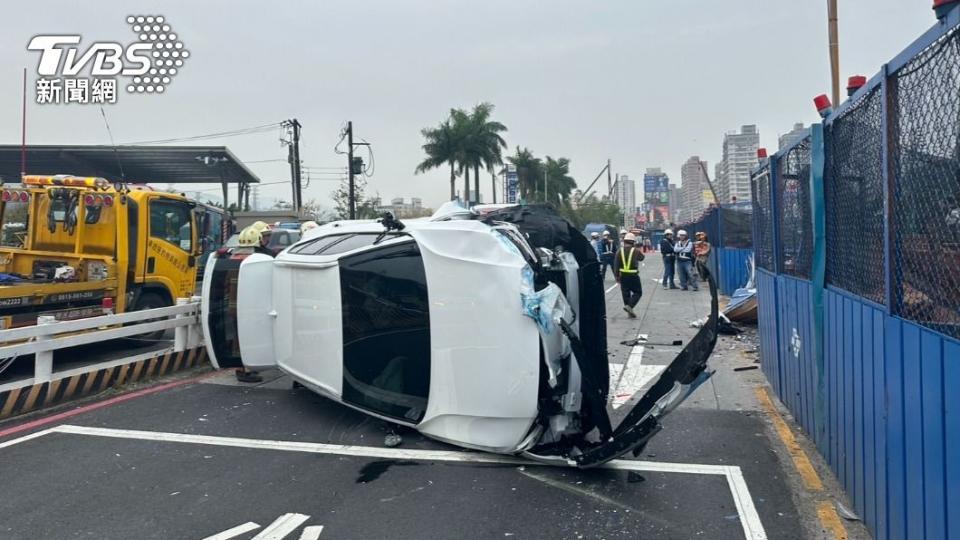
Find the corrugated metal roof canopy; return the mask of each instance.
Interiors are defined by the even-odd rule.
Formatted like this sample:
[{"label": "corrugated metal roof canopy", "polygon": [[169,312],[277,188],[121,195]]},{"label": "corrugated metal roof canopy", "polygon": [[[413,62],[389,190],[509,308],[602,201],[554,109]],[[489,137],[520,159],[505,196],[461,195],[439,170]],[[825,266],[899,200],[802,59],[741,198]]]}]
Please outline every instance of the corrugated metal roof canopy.
[{"label": "corrugated metal roof canopy", "polygon": [[[116,147],[96,145],[67,146],[63,145],[28,145],[26,152],[26,166],[28,174],[70,174],[80,176],[99,176],[115,182],[122,179],[129,183],[167,183],[171,184],[192,183],[259,183],[259,179],[224,146],[120,146]],[[9,183],[19,182],[21,171],[21,147],[17,145],[0,145],[0,178]]]}]

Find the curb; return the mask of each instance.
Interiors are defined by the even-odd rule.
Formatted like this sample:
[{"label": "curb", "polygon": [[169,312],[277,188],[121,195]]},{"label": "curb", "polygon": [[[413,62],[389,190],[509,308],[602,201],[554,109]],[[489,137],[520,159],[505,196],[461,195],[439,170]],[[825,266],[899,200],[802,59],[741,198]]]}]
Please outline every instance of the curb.
[{"label": "curb", "polygon": [[206,350],[203,346],[178,352],[166,352],[156,356],[57,379],[51,381],[13,389],[0,393],[0,419],[6,419],[102,392],[106,389],[165,375],[195,367],[208,362]]}]

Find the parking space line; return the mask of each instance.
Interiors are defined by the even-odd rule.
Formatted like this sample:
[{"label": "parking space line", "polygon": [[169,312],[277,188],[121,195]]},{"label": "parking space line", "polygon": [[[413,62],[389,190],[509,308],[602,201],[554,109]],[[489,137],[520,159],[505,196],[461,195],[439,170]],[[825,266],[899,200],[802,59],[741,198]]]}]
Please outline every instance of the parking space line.
[{"label": "parking space line", "polygon": [[[127,393],[111,398],[99,401],[60,413],[27,422],[4,429],[0,429],[0,439],[5,437],[61,421],[68,418],[144,396],[160,392],[177,387],[193,383],[217,374],[217,370],[193,377],[159,385]],[[93,382],[95,372],[88,377],[88,383]],[[8,404],[12,409],[11,401],[8,397]]]},{"label": "parking space line", "polygon": [[[0,449],[53,433],[58,433],[124,439],[257,449],[388,459],[472,463],[507,464],[550,467],[550,464],[515,456],[465,451],[419,450],[291,441],[269,440],[136,430],[68,425],[64,424],[0,444]],[[724,476],[727,480],[747,540],[765,540],[766,535],[748,488],[739,467],[717,465],[659,462],[620,459],[605,463],[601,468],[630,471],[714,475]]]},{"label": "parking space line", "polygon": [[610,287],[605,291],[605,295],[610,293],[613,289],[617,288],[619,284],[617,283],[616,283]]}]

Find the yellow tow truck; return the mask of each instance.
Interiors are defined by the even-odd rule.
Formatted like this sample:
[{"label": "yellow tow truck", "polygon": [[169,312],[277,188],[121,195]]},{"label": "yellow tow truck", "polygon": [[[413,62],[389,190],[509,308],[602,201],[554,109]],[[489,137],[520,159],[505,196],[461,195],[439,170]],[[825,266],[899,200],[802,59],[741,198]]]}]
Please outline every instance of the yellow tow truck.
[{"label": "yellow tow truck", "polygon": [[99,315],[107,311],[118,313],[173,305],[176,298],[192,296],[195,291],[200,258],[221,246],[226,236],[225,217],[221,210],[196,203],[179,194],[157,191],[145,186],[115,186],[103,178],[62,175],[24,175],[20,185],[0,185],[0,329],[33,325],[39,315],[51,315],[62,321]]}]

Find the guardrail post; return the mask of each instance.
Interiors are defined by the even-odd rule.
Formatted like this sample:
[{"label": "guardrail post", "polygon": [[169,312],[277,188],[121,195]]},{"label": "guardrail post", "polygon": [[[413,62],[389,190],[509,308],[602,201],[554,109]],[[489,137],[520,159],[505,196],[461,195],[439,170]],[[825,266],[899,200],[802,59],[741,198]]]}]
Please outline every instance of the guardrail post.
[{"label": "guardrail post", "polygon": [[[34,383],[37,384],[50,381],[52,377],[53,350],[40,350],[35,353],[35,362]],[[37,321],[38,327],[51,326],[58,322],[54,316],[38,316]],[[53,333],[51,327],[50,332],[44,332],[36,337],[37,342],[50,340]]]},{"label": "guardrail post", "polygon": [[[187,348],[188,337],[189,330],[186,324],[175,327],[174,348],[175,353],[183,351]],[[180,306],[187,305],[190,303],[190,299],[186,298],[178,298],[175,305]],[[181,313],[176,315],[176,319],[183,319],[187,316]]]},{"label": "guardrail post", "polygon": [[196,323],[189,326],[188,347],[193,348],[199,347],[203,345],[203,336],[201,322],[202,324],[201,317],[202,316],[201,309],[202,296],[193,296],[190,301],[196,305]]}]

